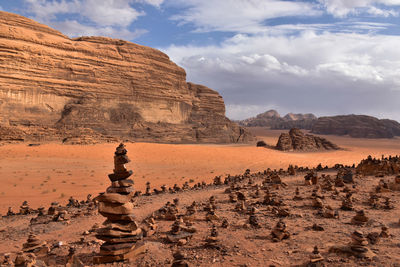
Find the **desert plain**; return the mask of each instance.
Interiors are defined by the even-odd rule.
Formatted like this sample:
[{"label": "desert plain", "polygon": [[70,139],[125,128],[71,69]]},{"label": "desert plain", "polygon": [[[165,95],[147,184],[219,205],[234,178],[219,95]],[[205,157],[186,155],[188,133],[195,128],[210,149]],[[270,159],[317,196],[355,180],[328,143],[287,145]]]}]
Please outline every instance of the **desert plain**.
[{"label": "desert plain", "polygon": [[[262,204],[264,193],[257,197],[254,185],[247,185],[247,179],[238,182],[249,199],[245,202],[256,208],[257,228],[250,224],[248,211],[238,211],[225,192],[229,186],[209,186],[204,189],[137,197],[134,203],[136,220],[141,225],[149,216],[174,199],[179,199],[178,210],[184,214],[194,200],[198,204],[196,218],[190,224],[197,229],[195,234],[183,244],[169,242],[168,237],[174,222],[169,220],[156,220],[157,229],[153,236],[145,237],[146,252],[131,261],[120,262],[117,266],[172,266],[175,251],[182,252],[190,266],[306,266],[314,246],[318,246],[327,266],[399,266],[400,232],[399,191],[385,193],[383,197],[390,197],[395,208],[388,210],[368,207],[369,194],[379,183],[380,178],[371,176],[365,177],[356,176],[354,184],[339,188],[339,193],[324,191],[324,204],[339,210],[340,218],[325,218],[318,214],[318,209],[312,208],[312,193],[316,186],[304,186],[304,177],[308,172],[300,172],[293,176],[283,174],[281,178],[285,186],[271,191],[284,201],[289,214],[282,217],[273,206]],[[131,162],[126,166],[134,171],[135,190],[145,192],[146,182],[150,182],[151,188],[170,187],[188,182],[190,187],[199,182],[212,183],[215,176],[242,175],[248,168],[252,173],[261,172],[269,168],[287,170],[289,164],[312,168],[319,164],[331,167],[336,164],[355,165],[370,155],[377,158],[400,154],[400,139],[358,139],[347,137],[323,136],[339,146],[342,150],[319,152],[283,152],[271,148],[257,147],[253,144],[227,145],[158,144],[154,143],[125,143]],[[1,215],[5,214],[9,206],[17,213],[21,204],[25,199],[34,210],[43,205],[46,211],[52,201],[65,207],[70,197],[84,201],[89,193],[96,196],[110,185],[107,175],[113,170],[113,154],[118,143],[111,143],[91,145],[66,145],[55,143],[46,143],[31,146],[26,143],[0,145],[0,176],[2,185],[0,195]],[[74,248],[74,257],[79,259],[79,264],[92,265],[101,243],[95,236],[95,228],[102,224],[105,218],[95,212],[82,215],[81,208],[67,208],[72,218],[65,221],[49,221],[45,223],[35,223],[36,214],[8,216],[0,220],[0,253],[9,253],[14,258],[32,232],[51,247],[51,253],[41,258],[48,265],[64,266],[68,261],[71,266],[70,248]],[[358,229],[366,234],[380,231],[382,226],[388,226],[390,235],[376,244],[370,245],[375,256],[371,259],[359,259],[350,255],[332,252],[332,247],[346,247],[350,240],[351,233]],[[263,128],[250,128],[259,140],[263,140],[270,146],[275,145],[281,130],[267,130]],[[275,242],[271,234],[279,220],[284,220],[291,235],[289,239]],[[340,204],[349,188],[354,194],[354,209],[350,211],[340,211]],[[352,225],[351,220],[359,209],[364,209],[370,221],[362,226]],[[218,220],[207,220],[205,209],[212,195],[215,200]],[[217,245],[209,247],[206,241],[214,224],[218,232]],[[336,175],[337,171],[331,169],[319,171],[317,175]],[[259,186],[262,182],[262,175],[251,178]],[[303,200],[293,200],[297,187]],[[228,222],[227,228],[221,227],[222,219]],[[392,182],[394,176],[383,178]]]},{"label": "desert plain", "polygon": [[[342,150],[333,151],[305,152],[284,152],[268,148],[256,147],[254,143],[248,144],[224,144],[220,145],[192,144],[125,143],[132,161],[129,166],[134,172],[133,177],[136,190],[144,191],[146,182],[150,182],[153,188],[158,188],[164,184],[169,187],[175,184],[181,185],[186,181],[191,185],[203,181],[210,183],[215,176],[221,176],[242,174],[247,168],[254,172],[262,171],[268,168],[275,169],[287,169],[289,164],[312,168],[320,164],[331,167],[337,163],[347,165],[357,164],[369,155],[379,158],[383,155],[396,155],[400,153],[400,139],[363,139],[335,136],[323,136],[339,146]],[[24,200],[28,201],[32,208],[49,205],[52,201],[65,202],[71,196],[78,199],[84,199],[89,194],[95,195],[104,191],[109,181],[107,175],[113,171],[113,154],[117,143],[112,143],[89,145],[65,145],[58,143],[45,143],[38,146],[31,146],[25,143],[0,146],[0,213],[4,214],[9,206],[16,210]],[[257,140],[262,140],[274,147],[282,130],[271,130],[260,127],[250,129],[257,136]]]}]

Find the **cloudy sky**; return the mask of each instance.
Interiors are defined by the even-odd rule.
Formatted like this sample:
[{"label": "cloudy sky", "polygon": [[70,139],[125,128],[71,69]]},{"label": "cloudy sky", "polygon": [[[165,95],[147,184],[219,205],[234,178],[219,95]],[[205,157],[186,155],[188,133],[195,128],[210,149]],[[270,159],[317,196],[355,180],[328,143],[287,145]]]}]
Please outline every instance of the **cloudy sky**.
[{"label": "cloudy sky", "polygon": [[29,17],[57,29],[70,37],[86,35],[99,35],[119,38],[160,49],[165,52],[179,65],[186,69],[189,81],[203,84],[218,91],[224,97],[227,107],[227,116],[233,119],[243,119],[270,109],[276,109],[283,115],[288,112],[303,113],[310,112],[319,116],[341,114],[366,114],[400,120],[400,0],[195,0],[0,0],[0,9]]}]

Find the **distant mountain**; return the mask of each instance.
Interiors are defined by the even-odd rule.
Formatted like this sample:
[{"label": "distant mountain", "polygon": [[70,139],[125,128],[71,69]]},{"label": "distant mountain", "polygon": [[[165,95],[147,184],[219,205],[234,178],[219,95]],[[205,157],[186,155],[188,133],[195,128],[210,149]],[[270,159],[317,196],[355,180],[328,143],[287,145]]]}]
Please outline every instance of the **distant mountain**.
[{"label": "distant mountain", "polygon": [[340,115],[342,116],[321,117],[313,124],[312,129],[312,133],[318,134],[333,135],[348,135],[352,137],[359,138],[392,138],[395,136],[400,136],[400,125],[397,121],[385,119],[378,119],[374,117],[370,116],[362,115]]},{"label": "distant mountain", "polygon": [[357,138],[392,138],[395,136],[400,136],[400,123],[394,120],[386,119],[379,119],[371,116],[363,115],[353,115],[327,116],[318,118],[312,114],[297,114],[289,113],[282,118],[276,110],[270,110],[253,117],[238,122],[240,125],[248,127],[267,127],[273,129],[290,129],[295,128],[309,130],[313,133],[317,134],[332,135],[348,135]]},{"label": "distant mountain", "polygon": [[310,129],[317,118],[315,115],[309,113],[307,114],[297,114],[289,113],[282,117],[280,115],[276,110],[270,110],[263,113],[259,114],[255,117],[249,118],[238,122],[240,125],[250,127],[269,127],[272,129],[290,129],[294,128],[305,129]]}]

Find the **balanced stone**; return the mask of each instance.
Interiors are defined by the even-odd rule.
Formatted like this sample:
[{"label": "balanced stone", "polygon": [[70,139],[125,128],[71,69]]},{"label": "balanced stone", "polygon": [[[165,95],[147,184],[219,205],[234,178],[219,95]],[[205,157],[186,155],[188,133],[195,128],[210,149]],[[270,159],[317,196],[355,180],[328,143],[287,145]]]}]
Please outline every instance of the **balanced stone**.
[{"label": "balanced stone", "polygon": [[274,242],[280,241],[284,239],[288,239],[290,237],[290,233],[286,230],[286,225],[281,219],[276,225],[272,231],[271,234]]},{"label": "balanced stone", "polygon": [[131,195],[123,195],[116,193],[105,193],[100,195],[95,199],[100,202],[113,203],[117,203],[122,204],[126,203],[130,201],[132,197]]},{"label": "balanced stone", "polygon": [[99,264],[136,258],[140,254],[146,250],[144,243],[140,241],[143,237],[143,231],[138,225],[135,220],[133,203],[131,202],[133,190],[133,180],[127,179],[133,172],[126,169],[124,164],[130,162],[124,144],[121,143],[116,149],[114,160],[114,173],[109,175],[112,185],[106,189],[106,193],[100,194],[96,199],[98,202],[98,209],[100,214],[108,219],[103,223],[104,227],[97,229],[96,237],[104,241],[100,248],[100,252],[93,260],[95,264]]},{"label": "balanced stone", "polygon": [[130,170],[128,171],[125,166],[125,164],[130,162],[130,160],[127,156],[127,151],[124,144],[121,143],[117,148],[115,152],[114,159],[114,169],[113,174],[109,174],[109,177],[112,182],[114,181],[127,179],[129,177],[134,173]]},{"label": "balanced stone", "polygon": [[46,244],[46,242],[44,241],[40,241],[35,234],[30,234],[28,238],[26,243],[23,244],[23,251],[26,252],[31,252],[36,253],[43,249],[45,249],[47,252],[47,248],[45,248]]},{"label": "balanced stone", "polygon": [[367,239],[365,238],[363,233],[361,231],[355,230],[351,236],[352,241],[351,242],[349,246],[350,250],[351,253],[357,257],[362,258],[371,258],[376,255],[367,247],[368,243]]},{"label": "balanced stone", "polygon": [[308,264],[307,263],[307,267],[321,267],[325,266],[323,262],[324,261],[324,257],[321,255],[317,246],[315,246],[312,253],[310,257],[310,260]]},{"label": "balanced stone", "polygon": [[178,251],[174,253],[173,256],[174,259],[172,264],[171,267],[189,267],[189,265],[186,260],[186,256],[182,253],[179,251]]},{"label": "balanced stone", "polygon": [[352,218],[351,223],[355,225],[362,225],[366,224],[369,220],[369,219],[365,214],[364,210],[361,210],[357,211],[356,215]]}]

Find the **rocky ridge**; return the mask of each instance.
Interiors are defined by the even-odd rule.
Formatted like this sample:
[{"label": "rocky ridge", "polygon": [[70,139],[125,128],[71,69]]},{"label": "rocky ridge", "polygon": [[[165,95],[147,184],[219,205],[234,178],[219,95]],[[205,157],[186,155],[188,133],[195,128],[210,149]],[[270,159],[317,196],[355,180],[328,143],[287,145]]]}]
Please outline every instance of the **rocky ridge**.
[{"label": "rocky ridge", "polygon": [[320,134],[333,135],[348,135],[355,138],[392,138],[395,136],[400,136],[400,124],[394,120],[382,119],[381,120],[374,117],[363,115],[340,115],[342,116],[322,117],[318,118],[312,127],[312,133]]},{"label": "rocky ridge", "polygon": [[248,127],[269,127],[272,129],[288,129],[295,128],[306,129],[310,129],[317,118],[315,115],[309,113],[307,114],[299,114],[289,113],[282,117],[280,115],[276,110],[270,110],[263,113],[259,114],[255,117],[249,118],[238,122],[240,125]]},{"label": "rocky ridge", "polygon": [[[184,70],[171,61],[167,55],[155,49],[120,40],[102,37],[82,37],[71,39],[56,30],[21,16],[5,12],[0,12],[0,124],[4,127],[16,128],[25,134],[23,139],[61,140],[77,129],[88,128],[105,137],[129,138],[145,141],[223,143],[247,141],[251,137],[245,130],[225,117],[225,106],[222,97],[215,91],[204,86],[186,82],[186,74]],[[49,130],[52,135],[45,135]]]},{"label": "rocky ridge", "polygon": [[278,150],[287,151],[303,151],[326,150],[336,150],[340,148],[331,142],[324,138],[308,134],[304,134],[301,130],[294,128],[287,133],[282,133],[279,138],[276,147]]}]

